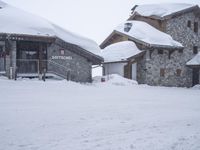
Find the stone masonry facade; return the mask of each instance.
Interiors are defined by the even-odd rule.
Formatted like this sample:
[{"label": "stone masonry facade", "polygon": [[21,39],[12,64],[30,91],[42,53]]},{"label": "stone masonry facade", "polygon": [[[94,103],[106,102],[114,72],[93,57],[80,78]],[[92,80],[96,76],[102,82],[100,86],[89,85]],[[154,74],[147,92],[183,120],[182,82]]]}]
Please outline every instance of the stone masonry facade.
[{"label": "stone masonry facade", "polygon": [[[166,33],[172,36],[173,39],[181,43],[184,47],[183,51],[172,49],[173,50],[167,49],[145,48],[146,52],[142,60],[138,61],[137,78],[139,83],[151,85],[167,86],[190,87],[192,86],[192,69],[185,64],[196,55],[193,52],[193,47],[196,46],[200,51],[200,16],[198,16],[193,12],[189,12],[191,13],[186,13],[179,16],[173,17],[169,19],[165,20],[161,22],[162,30]],[[198,31],[196,34],[194,31],[194,22],[198,22]],[[191,27],[187,27],[189,20],[191,23]],[[162,54],[159,54],[159,50],[163,51]],[[138,20],[145,20],[140,18],[139,16]],[[152,21],[150,24],[153,25]],[[158,27],[155,28],[159,29]]]},{"label": "stone masonry facade", "polygon": [[[200,50],[200,16],[197,16],[194,12],[190,12],[174,18],[167,20],[166,25],[166,30],[165,32],[171,35],[173,38],[174,39],[181,43],[184,47],[183,53],[181,57],[177,58],[179,59],[178,63],[182,66],[183,73],[182,78],[184,78],[185,84],[184,82],[184,86],[192,86],[192,69],[186,66],[186,63],[196,55],[193,52],[193,48],[195,45],[198,49],[199,52]],[[194,22],[197,22],[198,24],[198,31],[196,34],[194,31]],[[192,22],[191,23],[191,27],[187,27],[188,21]]]}]

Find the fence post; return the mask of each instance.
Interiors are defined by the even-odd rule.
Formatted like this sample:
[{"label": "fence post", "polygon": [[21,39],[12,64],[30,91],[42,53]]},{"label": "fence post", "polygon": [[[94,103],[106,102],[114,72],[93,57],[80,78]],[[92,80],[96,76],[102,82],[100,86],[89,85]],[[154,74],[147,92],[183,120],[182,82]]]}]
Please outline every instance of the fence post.
[{"label": "fence post", "polygon": [[10,67],[10,79],[13,79],[13,67]]},{"label": "fence post", "polygon": [[36,61],[37,63],[38,76],[39,80],[43,79],[42,78],[40,74],[40,68],[39,59]]}]

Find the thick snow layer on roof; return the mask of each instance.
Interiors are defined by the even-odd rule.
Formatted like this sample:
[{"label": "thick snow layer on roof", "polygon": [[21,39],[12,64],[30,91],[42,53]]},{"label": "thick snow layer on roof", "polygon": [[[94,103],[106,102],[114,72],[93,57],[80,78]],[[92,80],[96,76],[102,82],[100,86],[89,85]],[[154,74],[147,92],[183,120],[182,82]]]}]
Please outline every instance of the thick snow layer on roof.
[{"label": "thick snow layer on roof", "polygon": [[[152,26],[146,23],[147,22],[139,21],[126,21],[126,22],[119,25],[115,30],[122,33],[132,37],[136,39],[152,45],[172,46],[177,47],[182,47],[182,44],[174,40],[173,40],[171,36],[158,30]],[[129,32],[125,32],[124,29],[124,27],[126,23],[131,23],[132,25],[132,26]]]},{"label": "thick snow layer on roof", "polygon": [[196,56],[189,61],[188,60],[187,65],[200,65],[200,51]]},{"label": "thick snow layer on roof", "polygon": [[9,33],[24,34],[42,36],[55,36],[59,38],[60,38],[66,42],[74,44],[79,46],[83,48],[92,53],[96,54],[100,53],[100,49],[98,45],[93,41],[89,39],[80,36],[63,29],[42,18],[32,14],[19,9],[9,5],[1,1],[0,2],[0,8],[1,6],[0,13],[0,33]]},{"label": "thick snow layer on roof", "polygon": [[144,16],[154,16],[163,17],[185,9],[195,6],[196,5],[191,4],[179,3],[163,3],[161,4],[151,4],[141,5],[137,6],[134,12],[136,12],[141,15]]},{"label": "thick snow layer on roof", "polygon": [[141,52],[137,47],[134,42],[128,41],[124,41],[122,42],[116,43],[109,46],[102,50],[101,56],[103,57],[105,62],[111,62],[127,60],[127,58],[131,57],[137,54],[141,53]]}]

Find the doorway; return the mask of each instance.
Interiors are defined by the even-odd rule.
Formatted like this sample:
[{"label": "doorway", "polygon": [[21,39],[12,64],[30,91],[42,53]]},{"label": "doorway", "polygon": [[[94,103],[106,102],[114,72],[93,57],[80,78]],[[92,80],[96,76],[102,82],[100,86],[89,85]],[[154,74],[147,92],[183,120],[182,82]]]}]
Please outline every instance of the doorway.
[{"label": "doorway", "polygon": [[41,73],[43,69],[46,69],[47,51],[47,47],[45,43],[37,42],[24,41],[20,41],[18,42],[17,43],[17,73]]},{"label": "doorway", "polygon": [[4,72],[6,69],[6,65],[5,67],[6,63],[5,65],[5,58],[6,60],[5,56],[6,56],[5,50],[5,46],[1,45],[0,46],[0,72]]},{"label": "doorway", "polygon": [[199,71],[200,69],[198,68],[193,68],[193,77],[192,82],[193,80],[193,86],[199,84]]}]

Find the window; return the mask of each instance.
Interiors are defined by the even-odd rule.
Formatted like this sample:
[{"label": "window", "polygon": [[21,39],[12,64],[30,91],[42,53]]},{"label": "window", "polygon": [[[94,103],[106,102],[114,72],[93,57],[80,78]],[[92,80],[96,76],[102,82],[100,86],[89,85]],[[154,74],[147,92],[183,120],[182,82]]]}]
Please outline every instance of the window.
[{"label": "window", "polygon": [[181,75],[182,70],[181,69],[177,69],[176,71],[176,75],[180,77]]},{"label": "window", "polygon": [[158,50],[158,54],[163,54],[163,50]]},{"label": "window", "polygon": [[191,22],[190,19],[187,23],[187,27],[191,28]]},{"label": "window", "polygon": [[165,75],[165,70],[166,69],[162,68],[160,70],[160,77],[164,77]]},{"label": "window", "polygon": [[4,51],[3,50],[3,46],[0,45],[0,58],[4,57],[5,55]]},{"label": "window", "polygon": [[65,53],[64,49],[61,49],[60,52],[61,55],[64,55]]},{"label": "window", "polygon": [[198,22],[194,22],[194,32],[197,33],[198,33]]},{"label": "window", "polygon": [[198,48],[199,47],[195,46],[193,48],[193,54],[197,54],[198,52]]},{"label": "window", "polygon": [[0,45],[0,53],[3,52],[3,46]]},{"label": "window", "polygon": [[183,53],[183,49],[181,49],[177,51],[180,53]]}]

